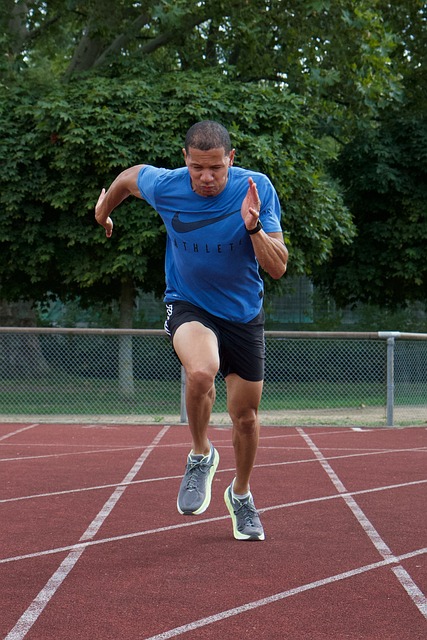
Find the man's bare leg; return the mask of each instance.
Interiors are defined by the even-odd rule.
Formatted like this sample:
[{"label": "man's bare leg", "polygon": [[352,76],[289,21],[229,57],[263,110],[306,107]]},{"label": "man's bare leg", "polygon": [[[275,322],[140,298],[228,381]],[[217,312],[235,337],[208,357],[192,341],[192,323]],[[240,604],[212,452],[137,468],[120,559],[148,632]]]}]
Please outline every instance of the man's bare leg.
[{"label": "man's bare leg", "polygon": [[265,533],[250,490],[250,479],[254,464],[259,440],[259,429],[258,408],[261,397],[263,383],[246,381],[234,374],[230,374],[226,379],[227,386],[228,408],[233,424],[233,441],[236,464],[236,475],[232,484],[225,490],[224,499],[232,520],[234,538],[238,540],[265,541]]},{"label": "man's bare leg", "polygon": [[258,416],[258,408],[261,398],[263,384],[262,380],[258,382],[246,381],[235,374],[231,374],[226,377],[228,408],[233,425],[233,443],[236,465],[236,476],[233,489],[236,494],[243,495],[249,491],[249,483],[258,447],[260,426]]},{"label": "man's bare leg", "polygon": [[217,451],[210,443],[208,437],[208,427],[215,395],[215,378],[219,365],[218,344],[215,334],[199,322],[193,321],[183,324],[176,330],[173,342],[175,350],[184,367],[186,375],[186,400],[188,421],[193,442],[191,454],[187,459],[186,471],[182,479],[178,494],[177,503],[178,511],[184,515],[199,515],[207,509],[211,500],[211,490],[213,478],[219,462],[219,455]]},{"label": "man's bare leg", "polygon": [[194,453],[208,455],[210,448],[207,432],[213,406],[215,399],[215,379],[219,366],[219,359],[217,338],[212,331],[197,321],[192,321],[183,324],[176,330],[173,341],[174,348],[185,370],[186,380],[186,408],[190,431],[192,437]]}]

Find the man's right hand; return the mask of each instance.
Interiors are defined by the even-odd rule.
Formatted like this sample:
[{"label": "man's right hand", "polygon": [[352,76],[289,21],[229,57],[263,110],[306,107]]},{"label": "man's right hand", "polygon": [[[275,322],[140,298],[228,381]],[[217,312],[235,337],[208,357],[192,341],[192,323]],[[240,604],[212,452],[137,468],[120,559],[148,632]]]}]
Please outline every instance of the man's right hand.
[{"label": "man's right hand", "polygon": [[105,188],[103,188],[99,196],[97,203],[95,207],[95,217],[98,223],[105,228],[106,235],[107,239],[111,237],[113,230],[113,222],[111,218],[107,217],[105,221],[102,219],[102,215],[101,211],[102,207],[106,194]]}]

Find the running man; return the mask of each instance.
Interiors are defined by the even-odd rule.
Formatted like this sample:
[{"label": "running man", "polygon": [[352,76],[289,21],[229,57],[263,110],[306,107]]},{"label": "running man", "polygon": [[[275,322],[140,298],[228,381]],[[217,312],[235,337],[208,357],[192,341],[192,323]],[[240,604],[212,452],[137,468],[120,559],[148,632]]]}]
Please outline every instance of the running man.
[{"label": "running man", "polygon": [[226,381],[227,407],[232,423],[232,438],[236,467],[235,478],[225,492],[224,499],[232,519],[234,537],[239,540],[265,540],[265,535],[250,489],[250,481],[258,445],[260,428],[258,410],[263,386],[265,354],[263,296],[264,289],[259,266],[277,280],[285,274],[288,252],[283,240],[280,204],[274,187],[264,174],[233,166],[235,155],[228,132],[219,122],[203,121],[195,124],[187,132],[183,152],[185,167],[171,170],[143,164],[131,167],[118,175],[107,191],[102,190],[95,209],[95,218],[110,238],[113,231],[112,211],[130,195],[143,199],[153,207],[162,218],[167,232],[165,265],[166,287],[164,299],[166,306],[165,329],[184,368],[186,377],[186,406],[192,445],[178,494],[177,509],[183,515],[202,514],[210,504],[212,482],[219,460],[218,452],[208,438],[208,427],[215,398],[215,377],[219,370]]}]

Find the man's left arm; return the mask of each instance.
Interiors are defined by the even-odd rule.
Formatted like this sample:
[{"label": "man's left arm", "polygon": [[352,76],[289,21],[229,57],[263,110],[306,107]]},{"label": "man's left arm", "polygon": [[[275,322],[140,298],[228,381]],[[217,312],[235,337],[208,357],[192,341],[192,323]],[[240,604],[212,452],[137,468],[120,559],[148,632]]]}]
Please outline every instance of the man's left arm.
[{"label": "man's left arm", "polygon": [[249,186],[246,196],[242,204],[241,213],[246,229],[250,235],[256,257],[260,265],[272,278],[277,279],[283,276],[286,271],[288,258],[288,251],[283,240],[283,236],[282,232],[267,233],[263,230],[259,220],[261,203],[256,185],[252,178],[248,179]]},{"label": "man's left arm", "polygon": [[282,233],[266,233],[262,230],[250,235],[256,257],[260,265],[272,278],[277,279],[281,278],[286,271],[288,258],[288,251],[284,242]]}]

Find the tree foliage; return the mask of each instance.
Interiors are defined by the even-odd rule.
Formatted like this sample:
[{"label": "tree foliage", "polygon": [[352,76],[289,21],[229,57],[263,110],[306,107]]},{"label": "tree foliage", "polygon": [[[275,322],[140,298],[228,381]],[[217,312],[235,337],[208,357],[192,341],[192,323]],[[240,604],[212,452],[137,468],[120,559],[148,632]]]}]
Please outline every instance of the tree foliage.
[{"label": "tree foliage", "polygon": [[[136,287],[159,292],[163,286],[163,231],[160,219],[143,203],[129,200],[116,217],[116,234],[108,244],[93,220],[93,208],[101,186],[107,185],[122,168],[142,161],[173,168],[182,164],[181,146],[186,128],[199,118],[217,118],[230,128],[240,164],[268,173],[277,188],[284,210],[284,227],[291,252],[290,271],[312,273],[355,234],[348,209],[343,205],[340,188],[329,173],[328,162],[348,142],[348,151],[340,156],[340,163],[352,162],[352,139],[359,130],[375,146],[378,123],[385,121],[384,115],[409,102],[415,118],[421,109],[425,63],[425,8],[422,0],[405,0],[399,3],[379,0],[226,0],[174,0],[4,0],[0,9],[0,161],[0,212],[2,217],[0,297],[44,299],[48,292],[62,298],[80,296],[85,301],[117,299]],[[407,196],[401,204],[410,225],[411,221]],[[354,212],[357,225],[365,225],[366,216]],[[375,269],[378,261],[372,254],[369,266]],[[340,254],[353,261],[351,249]],[[404,227],[409,246],[412,231]],[[336,176],[345,181],[345,170]],[[346,206],[354,210],[350,197]]]},{"label": "tree foliage", "polygon": [[38,68],[68,79],[91,69],[101,73],[118,65],[140,66],[146,62],[165,71],[196,71],[208,68],[223,68],[240,81],[268,81],[285,85],[293,93],[322,101],[331,116],[347,111],[347,117],[373,111],[399,96],[402,57],[414,55],[413,26],[420,29],[422,1],[416,0],[395,3],[367,0],[255,0],[205,0],[195,3],[188,0],[163,1],[97,0],[47,0],[41,1],[5,0],[2,15],[6,69]]},{"label": "tree foliage", "polygon": [[403,114],[399,117],[387,118],[375,129],[365,131],[344,148],[335,166],[335,170],[346,190],[346,200],[353,213],[358,233],[351,245],[334,247],[333,255],[326,266],[316,271],[315,280],[326,288],[341,305],[361,301],[395,308],[417,300],[427,300],[427,267],[426,258],[427,236],[427,118]]},{"label": "tree foliage", "polygon": [[416,301],[427,304],[427,269],[425,260],[427,239],[427,118],[427,12],[423,2],[406,2],[397,4],[390,18],[390,24],[401,36],[395,55],[395,65],[402,76],[400,101],[391,104],[371,122],[359,121],[353,137],[342,148],[331,170],[345,190],[345,201],[353,217],[358,232],[350,246],[336,245],[322,269],[315,269],[314,280],[331,294],[341,306],[361,301],[395,309]]},{"label": "tree foliage", "polygon": [[132,277],[135,287],[159,291],[163,285],[163,228],[160,220],[150,207],[138,200],[126,202],[115,217],[116,232],[109,242],[93,220],[93,209],[101,186],[108,185],[118,172],[128,166],[142,162],[171,168],[183,165],[182,150],[184,132],[195,120],[215,117],[229,127],[237,151],[237,162],[267,173],[276,185],[285,212],[284,225],[294,256],[294,269],[305,270],[328,255],[334,238],[351,238],[352,228],[350,217],[332,181],[322,173],[322,159],[327,153],[311,134],[310,115],[301,116],[301,100],[277,89],[256,84],[234,82],[208,71],[199,73],[174,74],[158,76],[156,85],[129,78],[125,84],[108,78],[92,77],[51,88],[34,102],[23,102],[20,90],[4,92],[1,135],[6,153],[6,163],[0,178],[1,205],[4,212],[3,236],[0,240],[3,259],[0,268],[2,294],[13,299],[25,293],[40,298],[49,282],[49,291],[63,298],[79,294],[109,299],[118,297],[122,283]]}]

